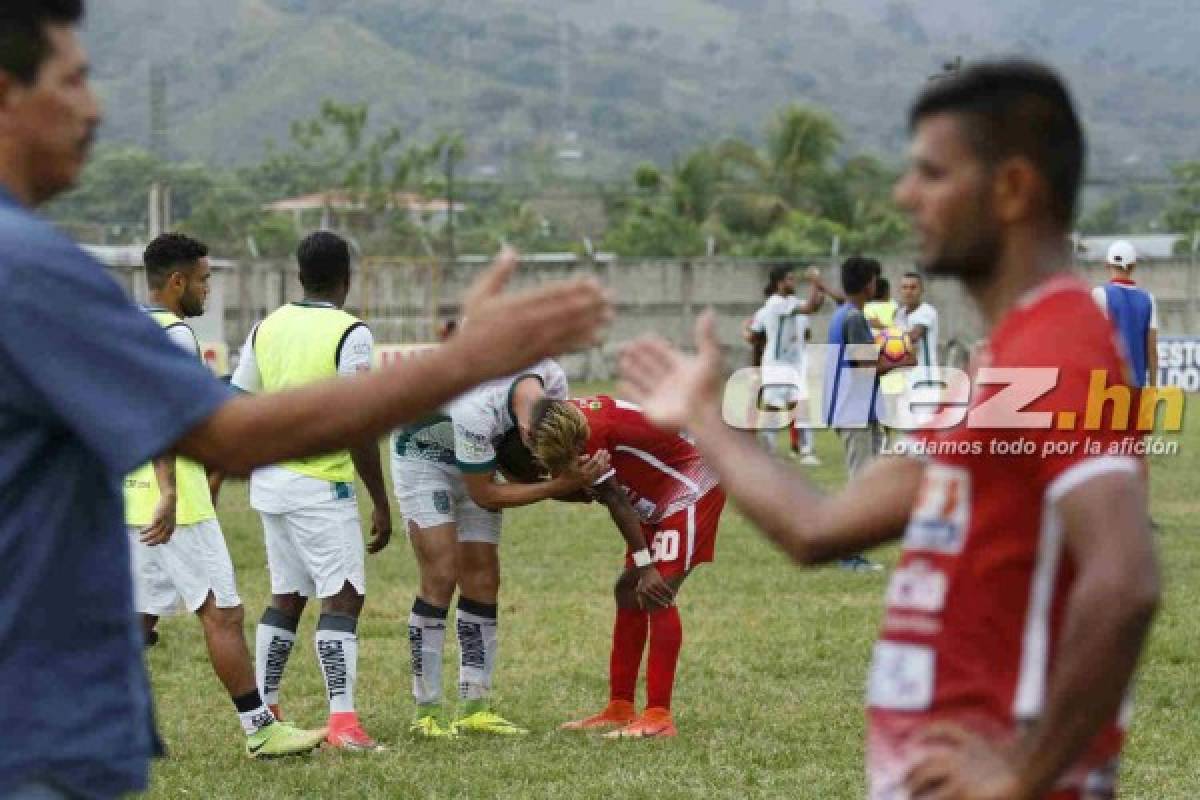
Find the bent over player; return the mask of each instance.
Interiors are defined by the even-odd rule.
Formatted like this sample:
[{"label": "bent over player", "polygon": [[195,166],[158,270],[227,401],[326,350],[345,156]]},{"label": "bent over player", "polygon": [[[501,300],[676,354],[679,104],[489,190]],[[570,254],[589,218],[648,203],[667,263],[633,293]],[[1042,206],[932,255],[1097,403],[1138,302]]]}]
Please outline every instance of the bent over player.
[{"label": "bent over player", "polygon": [[[503,510],[569,494],[589,485],[606,471],[606,460],[599,457],[576,473],[562,475],[558,479],[530,485],[497,482],[497,443],[515,427],[527,432],[533,404],[542,397],[566,397],[567,379],[558,363],[546,359],[520,375],[487,382],[450,403],[442,413],[397,431],[392,456],[393,483],[420,572],[419,593],[413,604],[409,624],[414,698],[418,709],[410,731],[419,736],[437,738],[454,736],[458,732],[517,736],[529,732],[496,713],[489,701],[498,648],[499,545]],[[452,722],[442,707],[442,656],[449,605],[457,589],[456,630],[460,647],[459,706]]]},{"label": "bent over player", "polygon": [[[582,458],[604,451],[610,453],[612,468],[591,490],[598,501],[605,504],[627,545],[626,565],[614,588],[616,608],[610,663],[610,696],[608,706],[596,715],[562,725],[566,730],[595,730],[616,727],[607,736],[632,738],[674,736],[677,732],[670,710],[678,657],[682,643],[682,623],[674,597],[694,567],[713,560],[718,523],[726,499],[715,478],[691,443],[681,436],[665,433],[651,425],[636,406],[604,395],[568,401],[542,399],[535,406],[530,442],[535,457],[553,475],[563,474]],[[636,685],[648,633],[650,639],[647,666],[647,706],[639,717],[635,712]]]}]

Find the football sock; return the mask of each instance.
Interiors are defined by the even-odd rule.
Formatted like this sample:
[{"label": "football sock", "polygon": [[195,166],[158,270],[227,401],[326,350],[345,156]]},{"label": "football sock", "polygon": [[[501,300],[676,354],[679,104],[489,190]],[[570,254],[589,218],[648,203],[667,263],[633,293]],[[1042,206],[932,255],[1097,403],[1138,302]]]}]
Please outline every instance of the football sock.
[{"label": "football sock", "polygon": [[636,693],[636,685],[648,631],[648,615],[646,611],[637,608],[631,609],[617,607],[613,631],[610,664],[610,699],[634,702]]},{"label": "football sock", "polygon": [[256,733],[261,729],[273,723],[275,719],[271,711],[266,707],[258,690],[254,690],[245,694],[232,698],[236,708],[240,722],[246,735],[250,736]]},{"label": "football sock", "polygon": [[442,694],[442,662],[446,622],[448,609],[435,606],[418,597],[413,604],[409,620],[409,641],[410,645],[413,695],[418,705],[428,705],[440,702]]},{"label": "football sock", "polygon": [[278,705],[280,686],[284,671],[296,639],[296,632],[299,620],[291,617],[272,607],[268,607],[264,612],[256,630],[256,679],[263,701],[268,704]]},{"label": "football sock", "polygon": [[799,446],[800,432],[798,428],[793,425],[789,427],[789,435],[791,447],[793,452],[799,452]]},{"label": "football sock", "polygon": [[649,615],[650,636],[647,669],[647,707],[670,708],[675,673],[683,635],[681,619],[676,605],[666,608],[653,611]]},{"label": "football sock", "polygon": [[813,454],[814,450],[813,432],[811,428],[805,427],[800,429],[800,433],[802,444],[802,451],[806,454]]},{"label": "football sock", "polygon": [[457,633],[460,649],[460,670],[459,691],[460,699],[467,701],[464,708],[467,714],[484,707],[490,690],[498,642],[497,629],[497,605],[474,601],[460,595],[457,608]]},{"label": "football sock", "polygon": [[324,676],[331,714],[354,712],[354,689],[356,680],[358,648],[356,631],[357,618],[339,613],[322,613],[319,619],[315,636],[316,653]]}]

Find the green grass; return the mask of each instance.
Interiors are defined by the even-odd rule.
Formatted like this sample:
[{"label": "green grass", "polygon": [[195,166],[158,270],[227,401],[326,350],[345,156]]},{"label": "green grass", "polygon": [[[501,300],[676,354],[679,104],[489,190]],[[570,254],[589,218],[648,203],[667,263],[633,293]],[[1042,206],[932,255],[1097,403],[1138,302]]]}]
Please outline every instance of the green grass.
[{"label": "green grass", "polygon": [[[368,560],[369,594],[360,632],[361,654],[357,699],[365,726],[391,750],[367,756],[322,752],[307,760],[261,763],[245,760],[238,723],[207,662],[198,624],[188,617],[163,620],[163,643],[149,652],[160,725],[171,755],[154,767],[151,797],[558,798],[726,797],[855,798],[863,796],[863,690],[869,651],[880,617],[885,576],[793,568],[731,508],[723,519],[716,562],[694,573],[680,596],[685,633],[675,704],[681,736],[672,742],[616,743],[555,732],[558,722],[598,708],[606,698],[606,672],[612,609],[610,587],[623,554],[619,538],[601,509],[550,503],[505,514],[501,603],[501,651],[496,679],[498,708],[535,732],[523,740],[412,741],[404,733],[411,714],[406,622],[416,585],[413,559],[400,529],[388,550]],[[1200,563],[1192,522],[1200,510],[1200,403],[1195,400],[1180,456],[1152,462],[1154,516],[1159,524],[1167,594],[1142,671],[1134,730],[1125,758],[1123,798],[1188,798],[1200,796],[1200,682],[1196,681]],[[231,484],[222,498],[221,515],[251,623],[260,614],[269,594],[260,528],[241,484]],[[315,612],[310,609],[285,679],[283,705],[293,721],[316,726],[325,720],[323,689],[311,645]],[[841,481],[840,452],[833,434],[821,433],[817,445],[826,465],[811,474],[828,486]],[[446,693],[453,697],[458,650],[450,635],[447,645]],[[875,555],[890,566],[898,553],[893,546]]]}]

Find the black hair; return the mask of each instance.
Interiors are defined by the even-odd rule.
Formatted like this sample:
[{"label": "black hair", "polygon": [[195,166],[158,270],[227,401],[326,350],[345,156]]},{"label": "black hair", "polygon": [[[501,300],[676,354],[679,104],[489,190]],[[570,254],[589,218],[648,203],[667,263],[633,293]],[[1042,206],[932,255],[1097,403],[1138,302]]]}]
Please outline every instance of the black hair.
[{"label": "black hair", "polygon": [[184,234],[178,233],[166,233],[158,236],[148,244],[143,253],[143,261],[146,271],[148,285],[152,288],[161,288],[170,274],[176,271],[189,271],[200,259],[209,255],[209,249],[205,244]]},{"label": "black hair", "polygon": [[921,273],[914,271],[908,271],[903,274],[903,278],[911,278],[916,280],[923,289],[924,286],[924,279]]},{"label": "black hair", "polygon": [[1019,59],[978,63],[928,84],[910,110],[909,125],[914,129],[921,120],[931,115],[946,113],[962,115],[969,142],[980,159],[991,166],[1016,155],[1028,159],[1045,180],[1050,191],[1050,210],[1054,222],[1065,229],[1072,224],[1084,168],[1085,144],[1083,130],[1065,83],[1052,69],[1034,62]]},{"label": "black hair", "polygon": [[337,289],[348,283],[351,257],[349,245],[345,239],[329,231],[318,231],[309,235],[299,244],[296,255],[299,268],[300,282],[306,291],[318,293],[326,293]]},{"label": "black hair", "polygon": [[881,301],[886,299],[890,292],[890,283],[885,277],[878,277],[876,284],[875,299]]},{"label": "black hair", "polygon": [[45,29],[47,25],[61,24],[74,25],[83,19],[83,0],[4,0],[0,5],[0,70],[8,73],[24,84],[28,85],[36,82],[41,67],[50,54],[51,45]]},{"label": "black hair", "polygon": [[876,277],[881,272],[881,266],[877,260],[860,256],[851,256],[845,260],[841,266],[841,274],[843,289],[847,295],[857,294],[865,290],[872,278]]},{"label": "black hair", "polygon": [[764,294],[769,296],[777,292],[778,284],[794,271],[790,266],[778,266],[771,269],[769,273],[767,286],[765,287]]}]

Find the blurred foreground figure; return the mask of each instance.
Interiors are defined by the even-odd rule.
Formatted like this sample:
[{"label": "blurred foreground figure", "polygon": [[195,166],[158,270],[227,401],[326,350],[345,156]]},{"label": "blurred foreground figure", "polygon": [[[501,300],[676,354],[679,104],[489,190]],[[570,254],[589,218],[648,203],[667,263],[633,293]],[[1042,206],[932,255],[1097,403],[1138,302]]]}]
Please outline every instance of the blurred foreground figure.
[{"label": "blurred foreground figure", "polygon": [[[1083,167],[1084,138],[1066,89],[1056,75],[1037,64],[1005,62],[980,64],[931,84],[911,109],[912,163],[896,187],[896,199],[911,213],[927,271],[960,278],[990,325],[991,335],[980,357],[969,409],[954,405],[907,443],[910,455],[878,458],[837,496],[823,497],[799,474],[778,465],[720,418],[721,364],[711,314],[697,328],[698,356],[684,356],[660,339],[639,339],[621,357],[625,392],[661,427],[687,428],[728,494],[763,532],[799,563],[820,563],[903,536],[903,552],[887,593],[887,606],[869,677],[867,767],[871,799],[1088,800],[1113,797],[1127,716],[1126,695],[1159,599],[1159,580],[1137,458],[1107,452],[1131,442],[1132,433],[1111,419],[1087,433],[1065,423],[1068,413],[1083,418],[1092,370],[1106,370],[1110,383],[1122,383],[1122,358],[1088,288],[1068,272],[1062,244],[1071,223]],[[985,405],[1006,390],[1032,398],[1045,388],[994,369],[1040,368],[1056,375],[1056,383],[1026,407],[1025,428],[1000,427]]]}]

